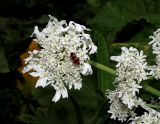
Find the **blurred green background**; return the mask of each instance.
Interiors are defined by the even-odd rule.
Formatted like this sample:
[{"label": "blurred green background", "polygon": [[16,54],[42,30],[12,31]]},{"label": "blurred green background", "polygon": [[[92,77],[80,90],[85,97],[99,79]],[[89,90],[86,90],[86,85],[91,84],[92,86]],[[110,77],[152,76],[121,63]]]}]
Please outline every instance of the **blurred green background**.
[{"label": "blurred green background", "polygon": [[[83,87],[80,91],[70,90],[68,99],[63,99],[56,103],[52,102],[51,101],[55,91],[51,87],[34,89],[34,85],[36,80],[28,75],[24,75],[21,73],[22,61],[27,55],[27,49],[31,50],[37,47],[33,44],[31,44],[32,40],[30,37],[34,29],[35,24],[41,28],[44,28],[48,21],[48,13],[56,17],[60,20],[74,21],[87,26],[92,29],[91,34],[93,40],[98,47],[98,51],[97,55],[91,57],[92,59],[113,68],[115,63],[111,63],[109,58],[112,54],[117,55],[120,51],[120,46],[134,46],[139,49],[143,49],[148,56],[150,64],[154,63],[153,56],[150,51],[150,47],[147,45],[149,40],[148,38],[160,25],[160,0],[39,0],[0,0],[0,118],[0,124],[113,124],[120,123],[110,119],[107,111],[109,106],[105,97],[105,90],[113,87],[111,82],[115,79],[111,75],[100,71],[93,68],[94,72],[93,76],[83,77]],[[143,93],[142,97],[147,100],[147,93]]]}]

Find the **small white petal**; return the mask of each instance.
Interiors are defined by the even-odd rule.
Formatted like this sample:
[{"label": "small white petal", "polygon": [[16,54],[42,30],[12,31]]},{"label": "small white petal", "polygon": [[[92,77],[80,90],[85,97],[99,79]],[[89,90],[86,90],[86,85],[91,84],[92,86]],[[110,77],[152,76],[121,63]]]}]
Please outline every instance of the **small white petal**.
[{"label": "small white petal", "polygon": [[36,54],[40,51],[37,50],[33,50],[33,54]]},{"label": "small white petal", "polygon": [[60,98],[61,96],[61,92],[58,90],[56,90],[56,93],[52,100],[52,101],[57,102]]},{"label": "small white petal", "polygon": [[82,32],[83,30],[81,25],[74,23],[76,27],[76,31],[78,32]]},{"label": "small white petal", "polygon": [[84,75],[88,75],[93,73],[92,69],[90,65],[91,64],[85,63],[84,64],[84,65],[82,73]]},{"label": "small white petal", "polygon": [[73,88],[72,87],[72,84],[70,82],[69,84],[69,89]]},{"label": "small white petal", "polygon": [[22,72],[24,73],[28,72],[34,68],[30,65],[27,65],[27,66],[23,68]]},{"label": "small white petal", "polygon": [[34,31],[32,34],[33,37],[35,34],[39,34],[40,33],[38,29],[38,26],[35,26]]},{"label": "small white petal", "polygon": [[83,34],[83,38],[87,40],[91,40],[90,35],[88,34]]},{"label": "small white petal", "polygon": [[82,83],[80,82],[76,82],[78,83],[74,83],[74,88],[80,90],[81,86],[82,88]]},{"label": "small white petal", "polygon": [[33,68],[34,70],[40,73],[44,73],[46,71],[43,69],[38,65],[34,65]]},{"label": "small white petal", "polygon": [[44,88],[46,86],[47,78],[39,78],[37,82],[35,87],[43,86],[42,87]]},{"label": "small white petal", "polygon": [[62,31],[60,32],[66,32],[71,28],[68,26],[65,28],[62,27],[60,30]]},{"label": "small white petal", "polygon": [[30,76],[36,77],[41,76],[41,74],[36,72],[32,72],[28,74],[32,75]]},{"label": "small white petal", "polygon": [[90,52],[89,53],[89,54],[93,54],[97,52],[97,46],[93,45]]},{"label": "small white petal", "polygon": [[66,88],[64,87],[65,88],[61,88],[60,91],[62,95],[62,98],[68,98],[68,93]]}]

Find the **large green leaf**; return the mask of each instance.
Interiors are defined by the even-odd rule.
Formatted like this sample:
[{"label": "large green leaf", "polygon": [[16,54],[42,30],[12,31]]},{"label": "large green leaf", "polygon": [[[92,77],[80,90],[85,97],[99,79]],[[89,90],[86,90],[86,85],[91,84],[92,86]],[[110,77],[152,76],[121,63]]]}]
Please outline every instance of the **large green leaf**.
[{"label": "large green leaf", "polygon": [[34,124],[35,122],[35,117],[31,115],[27,114],[23,114],[19,116],[19,118],[21,121],[26,123],[27,124]]},{"label": "large green leaf", "polygon": [[157,1],[153,0],[149,1],[145,0],[131,0],[133,1],[124,0],[118,1],[120,0],[111,0],[110,2],[106,2],[102,8],[96,13],[96,17],[93,20],[93,24],[99,25],[98,26],[99,28],[106,31],[118,30],[120,29],[128,23],[132,21],[133,20],[139,20],[144,18],[150,22],[155,22],[159,24],[160,24],[160,18],[158,18],[160,13],[159,9],[156,7],[160,6],[160,4],[158,5]]},{"label": "large green leaf", "polygon": [[84,124],[90,123],[89,122],[92,117],[93,117],[98,106],[98,100],[102,100],[103,99],[102,96],[99,96],[96,91],[97,91],[97,88],[95,84],[96,84],[96,73],[94,69],[94,72],[92,76],[88,76],[84,77],[83,78],[82,88],[78,91],[76,90],[72,90],[70,93],[70,94],[75,100],[79,106],[78,105],[78,109],[80,109],[84,122]]},{"label": "large green leaf", "polygon": [[[105,34],[106,42],[111,45],[113,43],[111,50],[110,48],[111,54],[111,55],[115,55],[122,51],[120,51],[120,47],[124,46],[128,47],[132,46],[137,48],[139,50],[144,50],[144,54],[147,55],[148,63],[153,64],[155,60],[153,55],[151,51],[152,51],[148,44],[149,40],[149,36],[153,34],[151,33],[156,30],[159,27],[160,23],[160,8],[159,10],[160,5],[160,1],[154,0],[140,0],[142,1],[136,0],[129,1],[125,0],[120,1],[116,0],[111,0],[105,4],[104,4],[102,8],[99,8],[99,11],[96,11],[96,15],[92,22],[94,28],[98,29],[99,30]],[[122,42],[126,44],[114,45],[116,41],[118,43]]]},{"label": "large green leaf", "polygon": [[45,88],[39,88],[33,89],[32,95],[33,93],[34,98],[36,98],[39,104],[39,108],[37,108],[34,114],[34,119],[33,123],[40,124],[53,124],[51,123],[60,124],[68,123],[71,124],[79,124],[77,122],[79,118],[77,118],[77,113],[76,108],[74,102],[73,103],[70,97],[70,93],[69,96],[69,98],[64,99],[62,98],[57,102],[56,103],[50,100],[54,97],[55,91],[51,86],[49,86]]},{"label": "large green leaf", "polygon": [[38,124],[66,124],[64,123],[69,124],[80,124],[78,123],[77,122],[77,117],[72,103],[69,99],[67,100],[61,100],[57,102],[59,103],[56,103],[52,102],[46,109],[43,107],[42,108],[37,110],[37,112],[35,116],[35,122]]},{"label": "large green leaf", "polygon": [[[110,66],[110,62],[109,59],[110,61],[109,49],[104,37],[103,34],[97,31],[95,31],[94,35],[94,39],[95,41],[96,39],[98,48],[97,53],[97,62],[107,66],[109,67]],[[113,76],[110,74],[106,72],[99,70],[97,70],[97,76],[98,84],[98,88],[102,91],[100,92],[105,93],[106,90],[112,87]]]},{"label": "large green leaf", "polygon": [[69,100],[62,100],[57,103],[51,102],[53,103],[51,103],[47,106],[42,106],[36,109],[36,110],[32,115],[30,114],[23,114],[19,116],[19,119],[23,122],[27,123],[28,124],[66,124],[64,123],[69,124],[79,124],[81,123],[77,122],[79,118],[78,118],[76,113],[75,112],[74,107],[71,101]]},{"label": "large green leaf", "polygon": [[33,88],[32,93],[32,94],[37,101],[38,101],[40,105],[45,105],[49,104],[54,96],[55,91],[54,90],[51,86],[47,86],[49,87],[41,88],[43,87]]}]

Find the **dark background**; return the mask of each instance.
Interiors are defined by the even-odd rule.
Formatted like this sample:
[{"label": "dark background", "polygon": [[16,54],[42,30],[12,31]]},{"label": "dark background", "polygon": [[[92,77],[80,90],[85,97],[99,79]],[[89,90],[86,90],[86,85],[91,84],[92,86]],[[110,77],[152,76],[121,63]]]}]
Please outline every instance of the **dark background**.
[{"label": "dark background", "polygon": [[[49,18],[48,13],[58,18],[59,20],[64,19],[68,21],[73,20],[83,24],[85,24],[85,20],[86,20],[92,16],[92,12],[88,12],[88,3],[84,0],[0,0],[0,117],[1,115],[0,124],[10,124],[33,123],[39,123],[34,121],[34,117],[39,119],[44,117],[38,117],[36,110],[42,105],[33,97],[33,95],[30,91],[30,87],[24,85],[33,81],[28,81],[28,77],[24,77],[24,76],[21,72],[17,70],[21,65],[22,61],[19,56],[28,51],[27,50],[32,40],[30,37],[34,29],[34,26],[37,25],[41,28],[44,28],[47,23]],[[60,113],[57,120],[61,120],[61,116],[66,116],[65,109],[64,112],[58,109],[56,113]],[[62,123],[64,122],[53,121],[54,119],[48,123]],[[51,102],[51,97],[53,97],[54,90],[52,95],[48,101]],[[40,122],[44,124],[48,122]],[[20,86],[16,84],[20,84]],[[74,121],[71,123],[75,123]],[[84,12],[87,11],[87,13]]]},{"label": "dark background", "polygon": [[[112,87],[113,78],[108,74],[99,71],[95,69],[93,75],[83,79],[84,83],[83,87],[81,91],[70,91],[68,100],[65,99],[55,104],[51,100],[54,94],[54,90],[49,87],[47,88],[34,88],[35,79],[22,74],[19,68],[22,66],[22,60],[21,55],[27,52],[27,50],[32,40],[30,36],[34,30],[34,26],[37,25],[40,29],[44,28],[48,21],[48,13],[56,17],[60,20],[74,21],[87,26],[92,29],[91,35],[96,45],[98,45],[98,52],[96,56],[92,56],[92,59],[108,66],[113,67],[113,63],[110,62],[109,57],[114,54],[114,55],[120,52],[120,46],[134,46],[139,49],[143,49],[148,56],[149,63],[154,63],[153,57],[148,46],[149,38],[148,38],[160,25],[160,0],[79,0],[0,0],[0,118],[0,124],[43,124],[105,124],[120,123],[115,121],[110,120],[107,112],[108,108],[108,104],[105,97],[105,90]],[[142,91],[142,98],[147,100],[148,94]]]}]

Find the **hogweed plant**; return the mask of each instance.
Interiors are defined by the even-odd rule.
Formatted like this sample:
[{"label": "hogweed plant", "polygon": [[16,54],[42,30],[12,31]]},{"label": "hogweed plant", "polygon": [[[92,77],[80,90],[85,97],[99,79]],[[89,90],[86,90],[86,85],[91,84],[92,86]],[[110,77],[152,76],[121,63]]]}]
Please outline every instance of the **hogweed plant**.
[{"label": "hogweed plant", "polygon": [[[110,60],[117,62],[116,71],[110,68],[94,61],[90,60],[90,55],[97,52],[97,47],[92,41],[91,36],[87,32],[91,30],[84,26],[71,21],[67,24],[65,20],[59,21],[53,16],[49,16],[50,19],[46,27],[41,31],[39,31],[37,26],[36,26],[32,35],[34,37],[34,41],[39,44],[41,50],[34,50],[29,52],[30,56],[24,60],[26,65],[23,70],[24,74],[27,72],[34,77],[39,77],[35,87],[45,87],[49,85],[53,87],[56,91],[55,95],[51,101],[57,102],[61,98],[68,98],[68,93],[67,89],[71,89],[72,88],[81,90],[82,84],[82,75],[87,76],[93,73],[91,65],[100,70],[112,74],[115,78],[114,83],[115,89],[113,90],[106,89],[106,97],[109,101],[110,106],[108,111],[111,115],[110,118],[131,124],[160,124],[160,113],[152,108],[158,108],[159,106],[148,104],[142,99],[138,95],[140,90],[143,89],[152,94],[156,95],[160,98],[160,91],[157,90],[150,86],[141,84],[142,81],[150,80],[151,78],[160,79],[160,29],[153,33],[153,36],[150,36],[151,40],[148,45],[152,45],[153,52],[156,56],[156,65],[147,65],[147,56],[143,54],[143,50],[139,51],[135,48],[131,47],[122,47],[121,55],[117,56],[111,56]],[[139,116],[135,111],[140,106],[145,110],[144,114]]]}]

